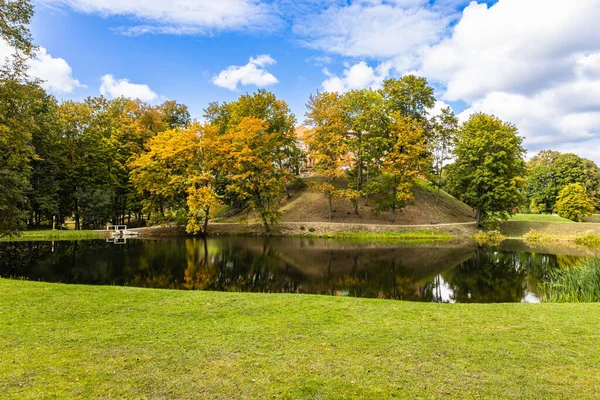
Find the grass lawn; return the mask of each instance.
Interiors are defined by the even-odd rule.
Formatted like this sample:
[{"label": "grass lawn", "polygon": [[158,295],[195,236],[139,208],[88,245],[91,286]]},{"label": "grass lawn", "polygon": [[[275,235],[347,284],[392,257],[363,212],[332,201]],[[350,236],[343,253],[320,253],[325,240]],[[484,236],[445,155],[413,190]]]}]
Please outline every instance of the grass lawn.
[{"label": "grass lawn", "polygon": [[0,397],[20,399],[37,398],[357,398],[377,399],[384,398],[595,398],[600,391],[600,308],[599,304],[552,304],[444,305],[320,296],[170,291],[112,287],[92,287],[0,280]]},{"label": "grass lawn", "polygon": [[544,214],[514,214],[509,220],[515,221],[538,222],[566,222],[570,223],[574,222],[564,218],[560,217],[560,216]]},{"label": "grass lawn", "polygon": [[36,230],[34,231],[22,231],[20,236],[12,237],[4,237],[0,238],[0,241],[27,241],[50,240],[67,240],[90,239],[104,238],[107,233],[102,232],[87,230],[75,231],[77,230]]}]

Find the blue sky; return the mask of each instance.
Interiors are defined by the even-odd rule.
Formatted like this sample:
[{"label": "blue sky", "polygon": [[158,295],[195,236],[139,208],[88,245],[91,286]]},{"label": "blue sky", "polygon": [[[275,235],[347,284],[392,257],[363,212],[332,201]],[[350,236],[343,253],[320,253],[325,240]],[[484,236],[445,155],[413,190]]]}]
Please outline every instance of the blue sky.
[{"label": "blue sky", "polygon": [[60,99],[78,99],[103,93],[108,97],[123,95],[157,103],[171,98],[189,106],[193,116],[199,118],[209,101],[230,101],[243,93],[265,87],[287,102],[301,123],[308,96],[318,90],[342,91],[365,87],[377,88],[383,79],[413,73],[425,76],[435,88],[440,101],[433,112],[449,103],[463,121],[475,110],[492,113],[517,125],[531,154],[544,148],[572,151],[597,160],[596,148],[600,148],[600,32],[596,21],[600,19],[600,0],[508,0],[471,2],[463,0],[205,0],[35,0],[36,12],[32,25],[35,42],[43,48],[31,71],[46,80],[46,88]]}]

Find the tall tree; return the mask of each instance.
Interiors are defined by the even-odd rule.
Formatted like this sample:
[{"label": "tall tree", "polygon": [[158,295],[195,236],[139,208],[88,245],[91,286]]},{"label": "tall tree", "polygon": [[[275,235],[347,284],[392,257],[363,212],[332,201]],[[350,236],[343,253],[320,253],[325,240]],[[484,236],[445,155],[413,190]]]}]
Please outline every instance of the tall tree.
[{"label": "tall tree", "polygon": [[426,137],[421,122],[402,117],[397,111],[392,117],[395,121],[391,128],[390,137],[390,151],[385,155],[382,169],[383,177],[382,184],[384,195],[380,201],[380,208],[389,209],[392,213],[392,222],[395,222],[396,211],[403,208],[415,199],[413,191],[416,178],[426,170],[430,165],[427,158],[428,152],[426,144]]},{"label": "tall tree", "polygon": [[407,75],[399,79],[388,79],[384,81],[382,92],[390,113],[399,112],[402,117],[410,118],[419,122],[426,122],[428,114],[428,109],[434,108],[435,102],[434,91],[425,78],[412,75]]},{"label": "tall tree", "polygon": [[211,142],[214,137],[210,131],[214,127],[193,123],[186,129],[179,128],[166,130],[158,134],[149,141],[147,152],[129,162],[132,172],[131,179],[136,188],[146,196],[150,201],[146,206],[152,208],[159,207],[168,208],[183,215],[187,218],[187,229],[190,234],[206,233],[209,220],[220,201],[214,190],[214,178],[210,171],[212,159],[207,153],[209,146],[215,146]]},{"label": "tall tree", "polygon": [[342,170],[343,158],[348,152],[346,137],[347,128],[344,122],[344,115],[340,104],[341,96],[335,93],[319,93],[315,96],[311,96],[309,100],[306,124],[312,127],[307,140],[310,156],[314,161],[313,172],[324,179],[315,184],[316,188],[326,194],[328,201],[328,218],[332,220],[332,200],[337,190],[336,185],[336,180],[345,176],[345,172]]},{"label": "tall tree", "polygon": [[342,98],[341,103],[344,119],[344,124],[347,129],[347,140],[348,148],[354,157],[354,180],[349,186],[347,197],[354,200],[355,214],[358,214],[358,198],[367,191],[365,186],[371,178],[376,177],[381,166],[381,160],[386,148],[386,140],[390,121],[386,111],[381,93],[366,89],[347,92]]},{"label": "tall tree", "polygon": [[432,149],[433,162],[434,172],[437,178],[438,196],[442,185],[442,174],[444,165],[450,158],[451,149],[458,129],[458,119],[454,114],[450,107],[445,107],[440,114],[433,117],[431,125],[432,129],[431,145]]},{"label": "tall tree", "polygon": [[279,204],[285,192],[285,183],[293,178],[293,172],[280,168],[279,162],[281,149],[286,145],[288,138],[285,132],[277,131],[268,132],[268,122],[254,117],[245,117],[235,128],[227,130],[225,134],[215,136],[211,142],[216,146],[214,153],[219,161],[219,168],[225,175],[228,183],[226,190],[241,200],[247,200],[260,217],[267,234],[271,232],[271,225],[277,222],[281,215]]},{"label": "tall tree", "polygon": [[26,70],[26,60],[32,57],[35,49],[31,42],[31,37],[28,25],[33,14],[33,8],[29,1],[24,0],[0,1],[0,36],[14,51],[13,56],[0,61],[2,64],[0,70],[0,236],[17,233],[24,225],[26,206],[26,194],[30,187],[29,179],[31,174],[30,161],[36,156],[32,143],[32,134],[36,127],[35,115],[40,99],[40,89],[35,83],[27,81]]},{"label": "tall tree", "polygon": [[521,191],[524,181],[523,177],[526,173],[524,158],[525,151],[522,145],[522,139],[518,134],[516,127],[511,124],[503,122],[499,118],[481,113],[472,115],[468,121],[463,124],[457,136],[454,152],[456,162],[449,167],[448,185],[452,194],[465,202],[476,210],[476,218],[478,226],[491,217],[506,219],[513,209],[521,204],[523,199]]}]

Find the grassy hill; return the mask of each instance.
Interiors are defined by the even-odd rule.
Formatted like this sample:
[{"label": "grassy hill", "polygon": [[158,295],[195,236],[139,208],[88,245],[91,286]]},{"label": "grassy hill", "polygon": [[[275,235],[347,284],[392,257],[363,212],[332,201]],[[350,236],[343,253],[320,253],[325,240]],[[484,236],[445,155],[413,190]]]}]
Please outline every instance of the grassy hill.
[{"label": "grassy hill", "polygon": [[[292,191],[291,198],[283,201],[281,209],[283,215],[281,219],[281,223],[294,222],[326,222],[356,224],[369,224],[392,225],[391,219],[391,212],[377,212],[372,196],[368,204],[366,199],[361,199],[359,203],[359,214],[355,216],[353,206],[350,201],[343,199],[333,199],[333,220],[328,220],[328,203],[325,194],[310,187],[312,177],[305,179],[306,187]],[[396,212],[396,220],[393,225],[420,225],[474,222],[474,212],[470,207],[443,191],[439,192],[425,181],[419,181],[415,189],[415,201],[413,205],[409,205],[401,212]],[[258,219],[251,213],[243,212],[234,215],[229,218],[222,218],[220,222],[237,221],[243,218],[253,221]]]}]

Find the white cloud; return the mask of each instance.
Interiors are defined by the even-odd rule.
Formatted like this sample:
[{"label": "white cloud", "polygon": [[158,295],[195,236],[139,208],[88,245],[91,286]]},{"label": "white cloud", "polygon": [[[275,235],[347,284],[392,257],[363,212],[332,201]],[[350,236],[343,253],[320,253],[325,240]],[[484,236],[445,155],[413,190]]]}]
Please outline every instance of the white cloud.
[{"label": "white cloud", "polygon": [[115,79],[113,75],[107,74],[101,78],[102,83],[100,89],[100,93],[107,98],[125,97],[133,99],[138,99],[145,102],[151,102],[155,100],[159,97],[147,84],[135,84],[126,79]]},{"label": "white cloud", "polygon": [[139,20],[142,24],[121,28],[122,33],[134,35],[149,33],[172,34],[208,34],[220,30],[244,30],[257,28],[270,30],[280,25],[279,19],[275,16],[267,4],[263,4],[258,0],[136,0],[38,0],[39,3],[51,6],[65,6],[82,13],[105,16],[124,16]]},{"label": "white cloud", "polygon": [[375,69],[369,66],[364,60],[345,69],[341,77],[330,73],[326,68],[322,71],[329,77],[321,85],[326,92],[335,92],[342,93],[351,90],[355,90],[367,88],[375,89],[381,87],[384,80],[388,77],[391,67],[391,63],[389,62],[379,64]]},{"label": "white cloud", "polygon": [[[588,149],[600,146],[600,32],[596,23],[600,18],[600,0],[565,1],[561,0],[500,0],[491,7],[473,2],[464,10],[462,17],[449,37],[425,52],[421,73],[447,87],[443,97],[447,101],[462,100],[471,106],[459,116],[464,120],[471,112],[479,111],[493,114],[516,125],[525,137],[525,146],[534,152],[544,148],[553,148],[565,151],[579,150],[588,155],[593,153]],[[600,161],[600,154],[594,154],[594,159]]]},{"label": "white cloud", "polygon": [[238,89],[238,84],[245,85],[255,85],[261,87],[268,86],[279,82],[276,77],[264,69],[265,66],[276,63],[276,61],[268,55],[260,55],[255,58],[251,57],[248,63],[243,66],[230,66],[226,69],[222,71],[211,80],[216,85],[234,91]]},{"label": "white cloud", "polygon": [[452,15],[445,14],[426,6],[427,1],[419,0],[387,1],[381,0],[353,1],[348,7],[335,5],[316,15],[308,15],[296,21],[293,27],[293,32],[304,40],[305,44],[310,47],[346,56],[385,59],[393,59],[398,69],[409,69],[417,63],[420,53],[424,47],[437,42],[452,19]]},{"label": "white cloud", "polygon": [[[76,88],[85,87],[76,79],[72,75],[72,69],[68,63],[62,58],[53,58],[44,47],[40,47],[35,57],[26,62],[29,68],[28,73],[30,77],[39,79],[42,81],[40,85],[45,89],[56,94],[65,94],[72,93]],[[14,50],[5,40],[0,40],[0,60],[3,61],[14,54]]]}]

